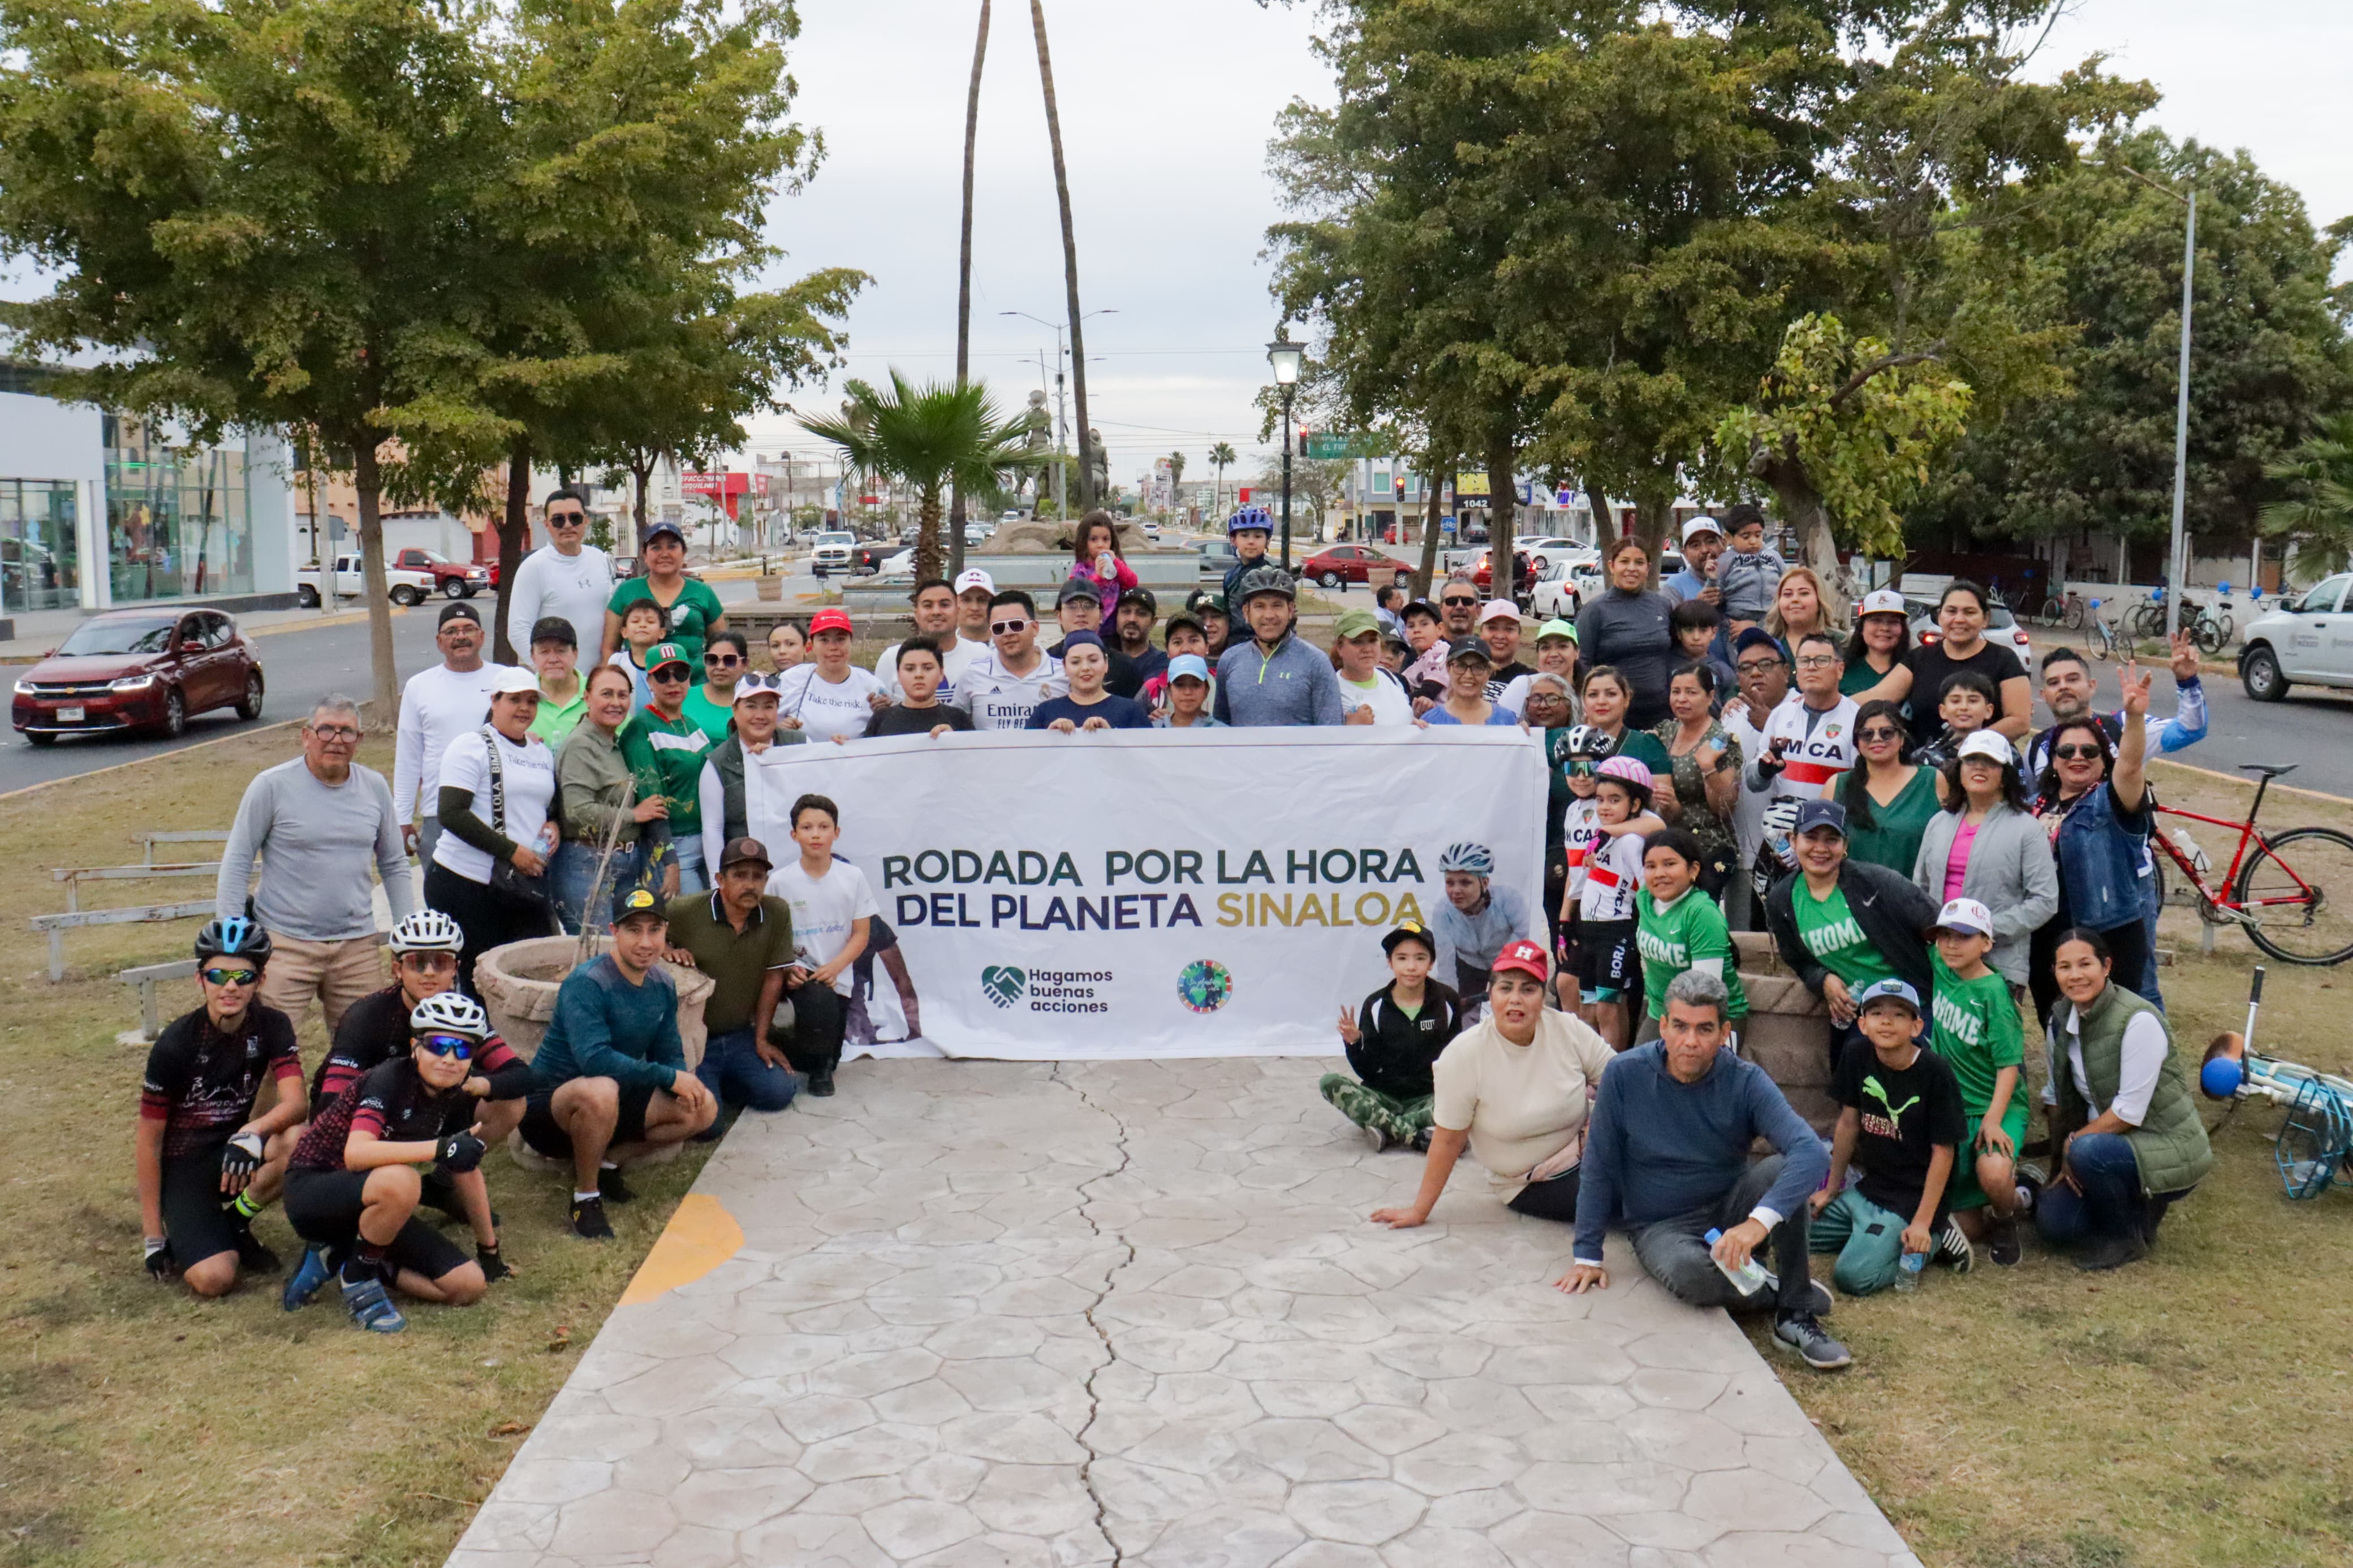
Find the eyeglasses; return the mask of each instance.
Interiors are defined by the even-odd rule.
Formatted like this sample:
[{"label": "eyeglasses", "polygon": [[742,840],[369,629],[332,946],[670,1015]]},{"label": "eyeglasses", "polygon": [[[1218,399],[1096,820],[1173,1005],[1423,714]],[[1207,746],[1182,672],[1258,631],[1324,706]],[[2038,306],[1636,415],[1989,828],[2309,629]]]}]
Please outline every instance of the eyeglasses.
[{"label": "eyeglasses", "polygon": [[744,661],[739,656],[733,654],[705,653],[704,661],[707,666],[721,668],[732,668],[740,666]]},{"label": "eyeglasses", "polygon": [[1032,624],[1027,619],[991,621],[989,628],[993,635],[1012,635],[1018,633]]},{"label": "eyeglasses", "polygon": [[212,967],[202,971],[203,979],[208,984],[219,986],[247,986],[254,984],[259,977],[259,971],[251,967],[227,968]]},{"label": "eyeglasses", "polygon": [[326,743],[348,743],[356,742],[362,731],[355,727],[343,725],[311,726],[311,733]]},{"label": "eyeglasses", "polygon": [[1735,667],[1740,674],[1754,674],[1781,667],[1783,661],[1778,658],[1768,656],[1762,658],[1740,661]]},{"label": "eyeglasses", "polygon": [[1875,727],[1858,731],[1858,740],[1866,742],[1892,742],[1901,738],[1902,731],[1894,728],[1883,727]]},{"label": "eyeglasses", "polygon": [[2102,748],[2089,742],[2053,746],[2052,755],[2058,760],[2090,760],[2103,756]]},{"label": "eyeglasses", "polygon": [[476,1043],[468,1037],[443,1034],[416,1036],[416,1042],[436,1056],[470,1061]]},{"label": "eyeglasses", "polygon": [[1794,661],[1796,666],[1800,668],[1817,669],[1840,664],[1843,661],[1836,656],[1799,656]]}]

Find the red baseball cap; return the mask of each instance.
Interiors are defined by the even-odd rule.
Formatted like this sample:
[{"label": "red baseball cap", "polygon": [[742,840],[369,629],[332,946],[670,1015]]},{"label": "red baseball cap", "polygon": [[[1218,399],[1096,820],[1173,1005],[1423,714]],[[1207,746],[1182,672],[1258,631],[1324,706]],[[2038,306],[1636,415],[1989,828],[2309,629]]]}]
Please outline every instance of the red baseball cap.
[{"label": "red baseball cap", "polygon": [[854,626],[851,619],[845,609],[836,607],[819,610],[811,620],[808,630],[811,637],[826,632],[834,631],[854,635]]},{"label": "red baseball cap", "polygon": [[1509,970],[1516,970],[1532,975],[1540,982],[1547,978],[1548,970],[1546,952],[1535,942],[1525,941],[1514,941],[1504,945],[1491,966],[1491,974]]}]

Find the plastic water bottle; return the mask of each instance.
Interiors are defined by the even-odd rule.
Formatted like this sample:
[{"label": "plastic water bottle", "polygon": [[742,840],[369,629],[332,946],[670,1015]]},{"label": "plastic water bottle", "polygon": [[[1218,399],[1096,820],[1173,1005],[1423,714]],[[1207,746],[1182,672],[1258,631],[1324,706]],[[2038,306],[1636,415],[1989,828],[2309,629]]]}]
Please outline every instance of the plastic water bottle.
[{"label": "plastic water bottle", "polygon": [[1898,1293],[1911,1293],[1918,1289],[1926,1257],[1926,1253],[1905,1252],[1901,1258],[1894,1287]]},{"label": "plastic water bottle", "polygon": [[[1719,1269],[1743,1296],[1751,1296],[1767,1288],[1769,1282],[1767,1272],[1753,1256],[1737,1269],[1727,1267],[1711,1253],[1712,1259]],[[1710,1228],[1704,1237],[1711,1248],[1722,1238],[1720,1229]]]}]

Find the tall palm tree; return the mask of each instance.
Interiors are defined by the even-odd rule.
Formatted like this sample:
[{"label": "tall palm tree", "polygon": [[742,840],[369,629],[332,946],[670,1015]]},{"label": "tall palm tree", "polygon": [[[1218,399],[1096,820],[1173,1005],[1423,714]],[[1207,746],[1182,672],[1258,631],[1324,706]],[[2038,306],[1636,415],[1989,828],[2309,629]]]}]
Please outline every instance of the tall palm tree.
[{"label": "tall palm tree", "polygon": [[2319,419],[2317,431],[2283,458],[2265,466],[2266,478],[2285,482],[2289,498],[2263,507],[2258,523],[2263,534],[2284,539],[2323,574],[2343,571],[2353,559],[2353,414],[2340,413]]},{"label": "tall palm tree", "polygon": [[[990,26],[990,0],[981,0],[976,40],[968,92],[963,173],[958,316],[956,348],[956,383],[960,388],[968,383],[971,303],[972,239],[977,118],[984,64]],[[963,568],[966,512],[965,493],[959,485],[955,491],[950,515],[949,576],[960,575]]]},{"label": "tall palm tree", "polygon": [[1058,195],[1065,262],[1067,305],[1077,424],[1078,462],[1078,506],[1081,516],[1094,507],[1093,469],[1082,321],[1074,236],[1066,166],[1041,0],[1031,0],[1033,26]]},{"label": "tall palm tree", "polygon": [[1238,461],[1235,451],[1229,443],[1220,440],[1214,444],[1207,455],[1216,472],[1215,493],[1213,497],[1213,510],[1221,509],[1224,504],[1222,476],[1226,468]]},{"label": "tall palm tree", "polygon": [[894,367],[887,395],[861,382],[849,383],[850,398],[841,416],[802,418],[802,427],[839,447],[850,467],[903,483],[917,492],[920,522],[913,571],[916,580],[942,576],[941,528],[948,489],[995,498],[1001,472],[1032,468],[1045,457],[1028,447],[1026,419],[1007,419],[981,383],[911,384]]},{"label": "tall palm tree", "polygon": [[1170,505],[1174,506],[1187,460],[1184,453],[1180,450],[1173,450],[1167,457],[1171,478]]}]

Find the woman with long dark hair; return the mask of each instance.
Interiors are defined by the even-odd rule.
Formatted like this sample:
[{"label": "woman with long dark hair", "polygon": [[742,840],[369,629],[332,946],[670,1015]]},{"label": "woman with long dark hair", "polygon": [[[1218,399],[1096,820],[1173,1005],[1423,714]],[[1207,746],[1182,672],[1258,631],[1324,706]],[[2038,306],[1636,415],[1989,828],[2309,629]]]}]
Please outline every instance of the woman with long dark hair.
[{"label": "woman with long dark hair", "polygon": [[1915,885],[1940,907],[1959,897],[1982,902],[1992,915],[1994,945],[1986,961],[2016,989],[2028,984],[2032,934],[2052,919],[2059,908],[2059,879],[2049,837],[2038,823],[2006,737],[1983,730],[1967,738],[1945,773],[1947,805],[1927,823],[1911,872]]},{"label": "woman with long dark hair", "polygon": [[1883,700],[1862,704],[1854,722],[1858,763],[1839,782],[1837,797],[1845,808],[1850,857],[1883,867],[1904,877],[1911,876],[1924,831],[1940,808],[1934,770],[1905,762],[1904,754],[1907,733],[1900,705]]},{"label": "woman with long dark hair", "polygon": [[1691,833],[1697,843],[1701,868],[1698,883],[1710,899],[1720,899],[1739,858],[1733,820],[1743,763],[1741,744],[1726,731],[1714,711],[1721,686],[1714,666],[1704,659],[1679,665],[1671,677],[1669,693],[1671,718],[1652,731],[1670,757],[1672,792],[1678,805],[1677,825]]},{"label": "woman with long dark hair", "polygon": [[2126,716],[2121,743],[2111,742],[2104,726],[2091,716],[2062,722],[2051,734],[2050,763],[2038,784],[2035,813],[2042,820],[2056,862],[2059,898],[2055,915],[2038,931],[2031,948],[2030,979],[2037,1016],[2048,1020],[2062,991],[2051,966],[2062,934],[2079,928],[2100,933],[2114,960],[2116,973],[2130,984],[2143,977],[2149,949],[2141,884],[2153,818],[2145,775],[2145,725],[2152,679],[2127,663],[2120,676]]},{"label": "woman with long dark hair", "polygon": [[1843,649],[1845,667],[1840,688],[1841,694],[1861,698],[1902,664],[1910,636],[1909,616],[1902,594],[1891,589],[1880,589],[1865,595],[1858,605],[1855,626]]},{"label": "woman with long dark hair", "polygon": [[1676,652],[1670,624],[1672,606],[1664,595],[1647,586],[1652,563],[1647,545],[1630,535],[1615,542],[1605,561],[1608,587],[1581,609],[1577,626],[1580,656],[1590,668],[1606,665],[1617,668],[1629,692],[1628,721],[1638,730],[1649,730],[1668,717],[1669,667]]}]

